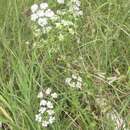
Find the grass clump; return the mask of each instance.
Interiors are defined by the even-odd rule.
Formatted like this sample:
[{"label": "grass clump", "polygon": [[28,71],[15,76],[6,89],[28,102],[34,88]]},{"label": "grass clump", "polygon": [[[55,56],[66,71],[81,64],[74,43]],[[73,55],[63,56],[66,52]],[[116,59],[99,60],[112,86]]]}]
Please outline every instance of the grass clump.
[{"label": "grass clump", "polygon": [[[130,85],[130,44],[130,22],[129,24],[130,16],[130,2],[127,0],[121,1],[123,0],[98,0],[94,1],[90,0],[85,0],[77,1],[76,6],[74,1],[65,0],[60,3],[56,1],[22,0],[18,1],[14,0],[0,0],[0,126],[2,130],[51,130],[129,130],[130,126],[130,101],[129,103]],[[58,99],[54,102],[55,120],[52,125],[43,126],[35,120],[35,115],[37,114],[39,107],[39,99],[37,98],[38,92],[46,88],[50,88],[58,94]],[[39,9],[41,3],[45,2],[48,4],[48,9],[52,9],[54,18],[50,17],[50,14],[45,16],[44,23],[43,22],[43,15],[41,21],[38,23],[38,19],[31,21],[31,18],[33,13],[30,9],[33,4],[37,4]]]}]

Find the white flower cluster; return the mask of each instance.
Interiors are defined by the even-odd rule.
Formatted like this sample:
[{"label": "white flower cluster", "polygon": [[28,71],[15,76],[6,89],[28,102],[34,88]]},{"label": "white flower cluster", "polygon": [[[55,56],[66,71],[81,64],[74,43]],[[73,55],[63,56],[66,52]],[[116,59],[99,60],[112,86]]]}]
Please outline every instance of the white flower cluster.
[{"label": "white flower cluster", "polygon": [[[56,9],[54,14],[54,12],[51,8],[50,10],[48,3],[44,2],[39,4],[33,4],[31,7],[31,12],[32,12],[31,16],[31,20],[35,22],[37,26],[38,24],[40,28],[36,27],[34,27],[35,32],[34,34],[38,35],[42,32],[44,33],[48,33],[49,31],[53,29],[53,30],[57,28],[58,29],[62,29],[64,27],[68,30],[70,34],[74,34],[74,32],[75,24],[72,22],[76,21],[74,19],[83,14],[83,13],[80,9],[80,4],[81,4],[79,0],[70,0],[70,1],[65,3],[65,1],[63,0],[57,0],[57,3],[61,4],[65,4],[64,8],[57,10]],[[72,19],[72,15],[74,16],[73,20]],[[71,21],[70,19],[71,17]]]},{"label": "white flower cluster", "polygon": [[64,0],[58,0],[56,1],[60,4],[64,4]]},{"label": "white flower cluster", "polygon": [[46,88],[48,89],[39,92],[37,97],[40,98],[40,106],[38,114],[36,114],[35,119],[38,123],[41,123],[43,127],[47,127],[55,121],[55,114],[54,107],[54,103],[53,101],[58,98],[58,97],[57,93],[53,92],[55,93],[52,93],[52,89],[50,88]]},{"label": "white flower cluster", "polygon": [[75,17],[80,16],[84,15],[83,14],[83,12],[80,8],[81,4],[80,0],[71,0],[69,4],[69,8],[70,12],[73,12],[73,14]]},{"label": "white flower cluster", "polygon": [[66,78],[65,83],[71,87],[73,88],[82,89],[82,84],[83,86],[82,79],[79,75],[75,74],[77,75],[73,74],[71,75],[73,76]]},{"label": "white flower cluster", "polygon": [[55,17],[55,13],[48,7],[48,3],[42,2],[44,3],[39,4],[41,5],[36,4],[32,5],[31,8],[32,13],[31,16],[31,20],[35,22],[41,27],[45,30],[46,29],[50,28],[50,26],[48,26],[48,24],[49,20],[53,19]]}]

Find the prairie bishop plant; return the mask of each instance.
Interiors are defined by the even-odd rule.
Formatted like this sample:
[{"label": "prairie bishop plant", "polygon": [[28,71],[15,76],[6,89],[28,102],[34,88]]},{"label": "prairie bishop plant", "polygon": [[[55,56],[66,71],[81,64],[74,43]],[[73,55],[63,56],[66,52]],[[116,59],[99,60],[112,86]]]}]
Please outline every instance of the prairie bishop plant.
[{"label": "prairie bishop plant", "polygon": [[70,86],[69,87],[81,90],[83,85],[82,78],[77,74],[72,74],[72,76],[71,77],[67,77],[65,80],[66,85]]},{"label": "prairie bishop plant", "polygon": [[[35,42],[36,46],[40,43],[43,43],[43,40],[47,40],[47,42],[52,41],[50,42],[57,41],[63,41],[70,36],[75,39],[77,34],[77,30],[79,21],[81,21],[81,18],[83,14],[82,10],[80,9],[81,3],[79,0],[55,0],[53,3],[53,7],[51,3],[52,1],[50,0],[49,1],[40,3],[38,4],[33,4],[31,7],[31,14],[30,18],[32,22],[31,21],[31,26],[33,34],[35,38]],[[42,37],[44,36],[48,37],[46,38]],[[55,1],[55,5],[54,3]],[[54,38],[55,36],[55,40]]]},{"label": "prairie bishop plant", "polygon": [[56,100],[58,97],[57,93],[56,92],[52,92],[52,89],[51,88],[47,88],[47,89],[42,90],[39,92],[37,97],[40,99],[39,108],[38,112],[35,116],[35,120],[39,123],[40,123],[42,127],[47,127],[52,124],[54,123],[55,119],[55,104]]}]

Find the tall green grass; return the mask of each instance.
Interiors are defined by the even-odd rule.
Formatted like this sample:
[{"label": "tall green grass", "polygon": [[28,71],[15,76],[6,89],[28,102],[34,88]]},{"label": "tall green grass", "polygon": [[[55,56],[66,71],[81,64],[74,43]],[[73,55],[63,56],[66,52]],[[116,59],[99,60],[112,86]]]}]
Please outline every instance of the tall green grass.
[{"label": "tall green grass", "polygon": [[[25,42],[34,40],[31,34],[30,25],[27,20],[28,18],[25,13],[36,0],[0,0],[0,121],[7,125],[10,130],[44,130],[35,120],[35,115],[38,109],[38,103],[37,94],[40,88],[50,87],[59,92],[59,99],[57,105],[58,112],[55,124],[46,129],[51,130],[114,130],[112,123],[106,119],[105,113],[113,108],[117,110],[120,115],[126,120],[126,124],[129,129],[130,126],[130,88],[129,73],[128,69],[130,65],[130,0],[82,0],[82,7],[84,14],[82,21],[79,25],[78,34],[81,40],[78,44],[73,41],[68,41],[55,44],[44,44],[39,48],[34,48],[30,45],[26,45]],[[84,83],[83,91],[78,91],[68,88],[65,84],[65,78],[74,72],[77,72],[82,76]],[[104,98],[107,100],[108,105],[102,108],[96,101],[97,97]],[[106,78],[115,76],[119,78],[110,86]],[[99,73],[105,73],[105,79],[102,79],[99,75]],[[103,114],[102,110],[106,111]]]}]

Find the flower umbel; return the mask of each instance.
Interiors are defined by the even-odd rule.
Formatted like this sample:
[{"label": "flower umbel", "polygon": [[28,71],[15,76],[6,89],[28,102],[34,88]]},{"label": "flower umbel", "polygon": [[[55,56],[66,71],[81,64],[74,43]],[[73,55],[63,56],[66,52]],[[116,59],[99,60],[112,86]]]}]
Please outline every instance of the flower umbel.
[{"label": "flower umbel", "polygon": [[57,93],[55,92],[52,93],[52,89],[50,88],[48,88],[39,92],[37,97],[40,98],[40,102],[39,107],[40,105],[38,112],[35,116],[35,120],[39,123],[44,127],[48,127],[49,125],[54,123],[55,119],[54,102],[55,104],[54,99],[57,99],[58,97]]},{"label": "flower umbel", "polygon": [[73,88],[82,89],[82,78],[77,74],[72,74],[72,76],[67,78],[66,77],[65,83],[69,86]]}]

